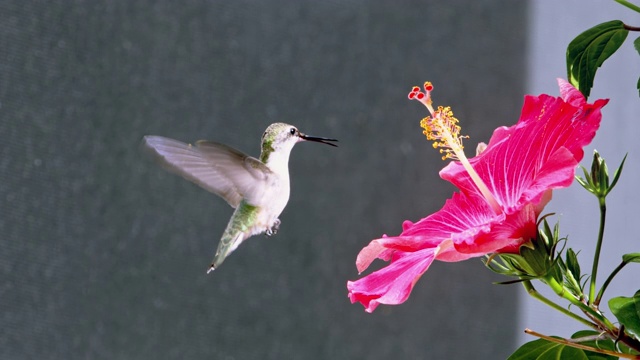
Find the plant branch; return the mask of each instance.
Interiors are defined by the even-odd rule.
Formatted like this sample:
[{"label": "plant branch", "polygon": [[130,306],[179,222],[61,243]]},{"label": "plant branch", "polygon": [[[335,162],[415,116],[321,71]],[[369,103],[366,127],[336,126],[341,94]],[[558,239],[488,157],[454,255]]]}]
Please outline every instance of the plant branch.
[{"label": "plant branch", "polygon": [[569,341],[570,340],[556,338],[548,336],[541,334],[529,329],[525,329],[525,333],[530,335],[535,336],[548,341],[564,345],[576,348],[593,352],[605,354],[621,358],[632,359],[640,359],[640,355],[625,354],[623,353],[608,350],[595,348],[585,345]]},{"label": "plant branch", "polygon": [[[628,335],[623,331],[619,329],[619,334],[618,339],[617,339],[636,351],[640,352],[640,341],[636,340],[636,339]],[[637,357],[640,358],[640,356]]]},{"label": "plant branch", "polygon": [[528,294],[535,299],[568,316],[580,322],[585,325],[595,329],[600,330],[597,324],[593,323],[586,319],[555,303],[544,296],[537,291],[529,280],[527,280],[522,282],[523,285]]},{"label": "plant branch", "polygon": [[593,303],[594,305],[599,306],[600,303],[604,293],[609,284],[612,280],[623,267],[626,266],[627,262],[623,261],[614,269],[614,270],[605,281],[597,295]]}]

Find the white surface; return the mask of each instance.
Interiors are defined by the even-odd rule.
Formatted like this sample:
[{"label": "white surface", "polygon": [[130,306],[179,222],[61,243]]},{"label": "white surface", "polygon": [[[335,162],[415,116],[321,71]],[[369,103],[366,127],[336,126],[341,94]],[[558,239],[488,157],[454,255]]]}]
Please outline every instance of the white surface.
[{"label": "white surface", "polygon": [[[611,175],[625,154],[629,153],[621,179],[615,189],[608,197],[607,223],[597,280],[597,290],[609,274],[620,262],[622,253],[640,252],[640,196],[638,189],[640,174],[640,100],[636,86],[640,71],[640,57],[633,47],[633,42],[640,34],[631,31],[624,44],[598,71],[589,101],[601,98],[609,98],[611,102],[604,108],[601,126],[593,143],[586,148],[582,165],[590,169],[593,150],[597,149],[607,161]],[[527,93],[532,94],[546,93],[559,96],[555,78],[559,77],[566,78],[565,56],[566,48],[570,41],[581,32],[602,22],[618,19],[630,25],[640,26],[640,15],[612,1],[590,0],[534,1],[530,2],[527,78]],[[597,199],[575,182],[570,188],[555,191],[552,202],[545,208],[545,212],[554,212],[558,215],[553,220],[560,219],[561,233],[569,236],[568,246],[579,252],[579,258],[583,273],[590,273],[598,227],[599,215]],[[523,290],[520,294],[519,331],[528,328],[549,335],[569,336],[584,326],[529,297]],[[607,291],[601,307],[608,312],[607,299],[616,296],[630,296],[640,288],[640,264],[629,264],[616,278]],[[536,339],[521,332],[519,344]],[[544,286],[537,281],[534,285],[539,291]],[[550,299],[559,300],[555,295],[549,294]]]}]

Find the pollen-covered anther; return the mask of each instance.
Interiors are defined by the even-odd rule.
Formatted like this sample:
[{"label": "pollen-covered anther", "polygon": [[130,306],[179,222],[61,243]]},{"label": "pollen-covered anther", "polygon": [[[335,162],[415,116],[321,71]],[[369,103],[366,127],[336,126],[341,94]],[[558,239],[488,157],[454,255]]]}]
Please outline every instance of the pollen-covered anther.
[{"label": "pollen-covered anther", "polygon": [[441,148],[440,152],[444,155],[443,160],[447,159],[458,160],[459,158],[458,154],[462,154],[463,146],[462,139],[468,137],[460,135],[461,128],[458,124],[458,120],[454,117],[450,107],[444,107],[440,106],[434,113],[432,117],[423,118],[420,124],[424,130],[423,133],[428,140],[434,141],[433,148]]}]

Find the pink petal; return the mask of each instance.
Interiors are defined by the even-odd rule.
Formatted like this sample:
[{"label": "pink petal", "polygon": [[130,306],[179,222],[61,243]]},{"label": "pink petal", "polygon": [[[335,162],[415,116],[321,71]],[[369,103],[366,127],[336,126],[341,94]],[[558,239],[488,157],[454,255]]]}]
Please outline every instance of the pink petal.
[{"label": "pink petal", "polygon": [[401,236],[416,236],[432,238],[432,243],[439,243],[446,239],[450,239],[453,234],[469,232],[476,232],[489,230],[481,228],[486,224],[492,220],[496,215],[483,198],[474,193],[468,195],[460,193],[454,193],[451,199],[447,200],[442,209],[415,223],[410,226],[406,226]]},{"label": "pink petal", "polygon": [[[417,222],[410,227],[405,228],[401,236],[411,236],[422,239],[437,238],[440,244],[446,240],[451,240],[455,243],[474,243],[478,238],[491,237],[492,227],[504,221],[506,215],[496,215],[483,198],[476,194],[472,193],[468,195],[461,193],[454,193],[452,198],[447,201],[441,210]],[[446,253],[437,256],[438,260],[449,261],[458,261],[475,256],[481,256],[485,254],[469,250],[461,254],[457,248],[456,254]],[[501,248],[511,244],[506,241],[511,239],[504,239],[497,248]]]},{"label": "pink petal", "polygon": [[584,105],[586,102],[586,100],[582,93],[567,81],[559,77],[557,80],[560,90],[561,96],[565,102],[569,103],[577,107]]},{"label": "pink petal", "polygon": [[349,297],[352,303],[359,302],[364,306],[366,311],[372,313],[379,304],[399,304],[404,302],[408,297],[415,283],[425,271],[429,268],[435,257],[436,248],[429,248],[410,253],[405,253],[400,257],[387,266],[356,281],[348,281],[347,286],[349,293]]},{"label": "pink petal", "polygon": [[550,191],[549,189],[561,188],[570,186],[573,182],[576,168],[578,164],[573,156],[567,149],[563,147],[556,152],[544,165],[540,167],[538,174],[520,196],[521,202],[525,203],[529,202],[536,204],[541,200],[546,191]]},{"label": "pink petal", "polygon": [[506,253],[518,253],[521,245],[533,239],[537,236],[537,214],[536,209],[532,204],[528,204],[519,211],[509,215],[502,221],[493,225],[490,232],[481,234],[472,238],[454,237],[453,241],[456,250],[461,253],[482,254],[482,255],[495,252]]},{"label": "pink petal", "polygon": [[391,237],[383,236],[385,237],[373,240],[364,248],[359,253],[356,260],[356,266],[359,273],[367,269],[375,259],[390,260],[395,251],[404,252],[413,252],[429,248],[435,248],[442,242],[432,237],[424,236],[414,237],[416,236],[403,236]]},{"label": "pink petal", "polygon": [[375,259],[380,258],[380,254],[386,250],[379,240],[383,239],[378,239],[371,241],[369,245],[368,245],[359,252],[356,261],[356,265],[359,274],[366,270],[369,266]]}]

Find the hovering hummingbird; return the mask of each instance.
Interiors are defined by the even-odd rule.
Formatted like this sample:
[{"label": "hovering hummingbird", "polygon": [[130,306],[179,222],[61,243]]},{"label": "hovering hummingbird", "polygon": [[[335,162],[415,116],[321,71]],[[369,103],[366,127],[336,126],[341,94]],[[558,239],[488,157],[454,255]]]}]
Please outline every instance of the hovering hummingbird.
[{"label": "hovering hummingbird", "polygon": [[235,210],[223,234],[207,274],[219,267],[227,256],[237,248],[247,238],[264,232],[268,236],[275,234],[280,224],[278,217],[284,209],[290,197],[290,188],[288,164],[290,153],[294,145],[301,141],[312,141],[334,146],[335,139],[309,136],[300,132],[296,127],[283,123],[275,123],[268,126],[262,137],[260,159],[249,156],[240,151],[220,143],[200,140],[193,145],[164,137],[147,135],[143,139],[143,147],[156,157],[160,164],[169,171],[177,174],[211,192],[221,197],[231,205]]}]

